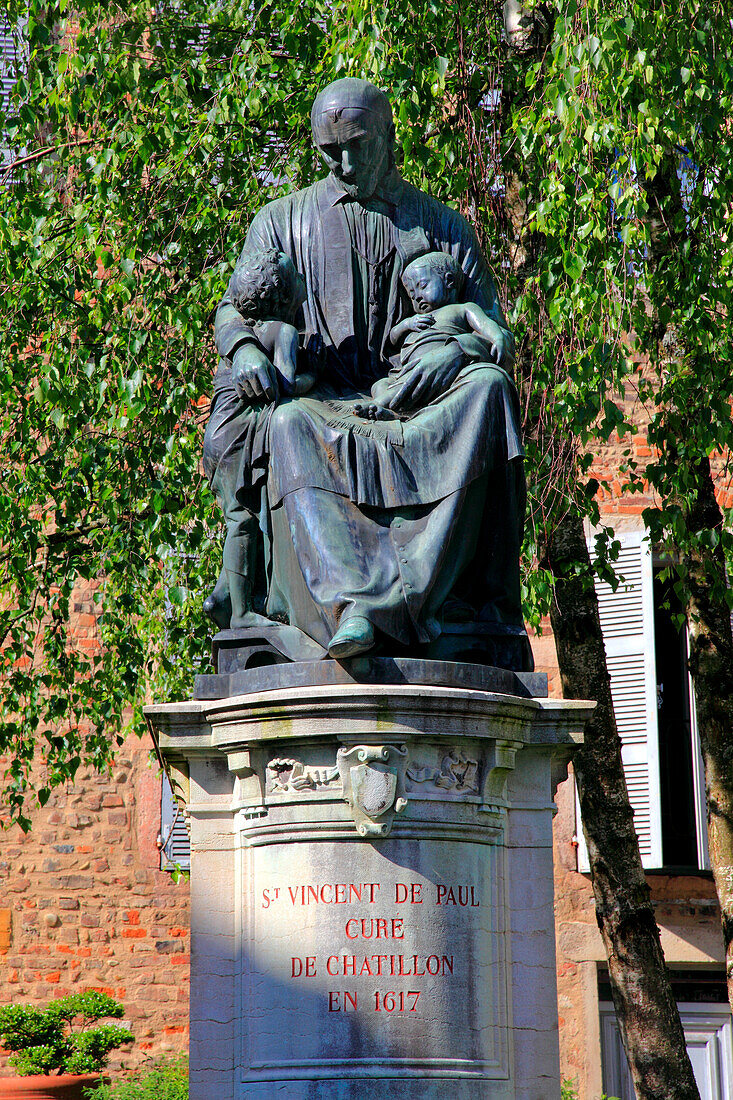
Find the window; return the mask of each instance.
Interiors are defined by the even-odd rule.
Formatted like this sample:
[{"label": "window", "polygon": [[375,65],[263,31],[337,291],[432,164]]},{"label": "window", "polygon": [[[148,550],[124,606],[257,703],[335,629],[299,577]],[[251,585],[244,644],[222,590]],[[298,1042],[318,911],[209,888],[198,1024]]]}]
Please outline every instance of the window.
[{"label": "window", "polygon": [[161,870],[173,870],[177,867],[184,871],[190,869],[190,843],[181,803],[174,797],[168,776],[164,773],[162,777],[161,796],[161,829],[159,839]]},{"label": "window", "polygon": [[[702,1100],[733,1100],[733,1021],[727,1001],[724,972],[672,972],[672,986],[678,1006],[693,1070]],[[602,1063],[604,1093],[622,1100],[634,1100],[635,1094],[611,998],[607,974],[601,974],[599,983]]]},{"label": "window", "polygon": [[[643,864],[646,869],[688,870],[708,867],[704,777],[695,720],[694,696],[687,666],[687,639],[684,627],[680,632],[674,622],[674,613],[680,611],[669,583],[661,579],[664,561],[655,561],[644,531],[617,533],[621,548],[615,571],[623,578],[615,592],[607,582],[596,581],[600,615],[624,767]],[[579,829],[578,865],[580,871],[589,871],[587,851]]]}]

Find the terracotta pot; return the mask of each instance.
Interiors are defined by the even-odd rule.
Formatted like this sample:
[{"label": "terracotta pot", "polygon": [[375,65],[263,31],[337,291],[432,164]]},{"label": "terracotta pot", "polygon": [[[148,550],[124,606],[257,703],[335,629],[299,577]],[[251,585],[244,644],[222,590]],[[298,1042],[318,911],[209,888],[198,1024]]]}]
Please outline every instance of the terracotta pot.
[{"label": "terracotta pot", "polygon": [[84,1100],[83,1089],[101,1082],[100,1074],[66,1075],[36,1075],[6,1078],[0,1078],[0,1100]]}]

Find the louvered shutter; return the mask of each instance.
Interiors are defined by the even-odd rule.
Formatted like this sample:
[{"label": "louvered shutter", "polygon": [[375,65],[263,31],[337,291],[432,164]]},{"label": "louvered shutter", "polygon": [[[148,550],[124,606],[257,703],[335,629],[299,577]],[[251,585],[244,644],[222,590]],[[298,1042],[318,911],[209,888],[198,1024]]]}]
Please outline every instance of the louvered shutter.
[{"label": "louvered shutter", "polygon": [[[0,110],[7,111],[11,91],[19,77],[21,69],[25,64],[25,26],[23,22],[14,24],[9,23],[6,15],[0,13]],[[23,153],[17,150],[11,151],[6,142],[5,134],[0,131],[0,165],[9,163]],[[12,182],[12,173],[4,172],[0,174],[0,185],[6,185]]]},{"label": "louvered shutter", "polygon": [[[617,726],[622,745],[622,759],[644,868],[662,867],[662,843],[661,828],[653,589],[651,548],[642,531],[616,534],[621,547],[615,571],[622,579],[615,592],[608,583],[596,579],[596,588]],[[587,850],[579,828],[579,870],[589,871]]]},{"label": "louvered shutter", "polygon": [[184,870],[190,869],[190,844],[182,807],[173,795],[168,776],[163,773],[161,792],[161,826],[160,833],[162,841],[161,854],[161,870],[172,870],[177,866]]},{"label": "louvered shutter", "polygon": [[0,99],[4,106],[16,77],[15,73],[16,67],[16,48],[15,37],[10,26],[6,21],[6,17],[0,16]]}]

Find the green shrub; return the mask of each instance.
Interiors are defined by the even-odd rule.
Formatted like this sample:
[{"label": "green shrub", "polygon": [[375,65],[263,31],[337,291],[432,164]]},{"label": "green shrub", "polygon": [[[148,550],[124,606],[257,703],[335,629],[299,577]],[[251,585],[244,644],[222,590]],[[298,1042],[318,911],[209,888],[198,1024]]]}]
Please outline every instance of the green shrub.
[{"label": "green shrub", "polygon": [[188,1060],[184,1057],[174,1060],[165,1060],[155,1061],[152,1065],[110,1085],[103,1085],[87,1093],[89,1100],[188,1100]]},{"label": "green shrub", "polygon": [[106,994],[91,990],[61,998],[44,1009],[22,1005],[0,1006],[0,1046],[13,1053],[8,1062],[19,1076],[58,1073],[84,1074],[96,1072],[106,1065],[110,1051],[134,1039],[130,1031],[118,1025],[105,1024],[95,1027],[89,1026],[101,1019],[111,1019],[124,1017],[124,1007]]},{"label": "green shrub", "polygon": [[[564,1078],[561,1085],[561,1095],[560,1100],[578,1100],[577,1086],[576,1082]],[[613,1097],[609,1097],[604,1094],[598,1100],[618,1100],[618,1098]]]}]

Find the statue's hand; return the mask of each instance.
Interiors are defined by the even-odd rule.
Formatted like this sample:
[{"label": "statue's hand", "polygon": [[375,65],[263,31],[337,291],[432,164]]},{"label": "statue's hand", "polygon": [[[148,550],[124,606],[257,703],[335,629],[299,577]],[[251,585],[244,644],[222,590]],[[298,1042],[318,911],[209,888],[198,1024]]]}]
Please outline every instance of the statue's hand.
[{"label": "statue's hand", "polygon": [[435,317],[431,314],[417,314],[406,321],[406,326],[411,331],[420,331],[431,327],[435,325]]},{"label": "statue's hand", "polygon": [[428,353],[423,359],[404,375],[394,393],[384,404],[392,410],[411,411],[427,403],[446,391],[458,375],[465,362],[465,354],[458,345],[454,343],[455,352],[451,354],[452,348],[444,348],[433,354]]},{"label": "statue's hand", "polygon": [[252,343],[247,343],[236,350],[233,360],[233,384],[238,395],[242,398],[257,402],[271,403],[277,400],[279,393],[276,370],[273,365],[261,349]]}]

